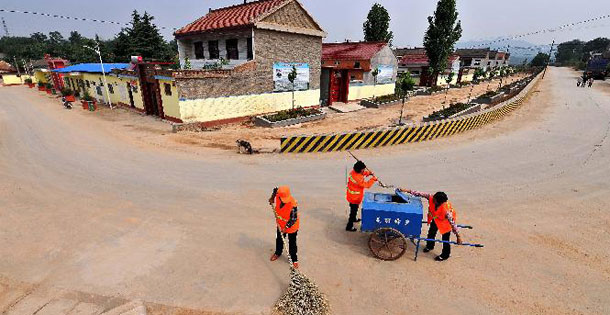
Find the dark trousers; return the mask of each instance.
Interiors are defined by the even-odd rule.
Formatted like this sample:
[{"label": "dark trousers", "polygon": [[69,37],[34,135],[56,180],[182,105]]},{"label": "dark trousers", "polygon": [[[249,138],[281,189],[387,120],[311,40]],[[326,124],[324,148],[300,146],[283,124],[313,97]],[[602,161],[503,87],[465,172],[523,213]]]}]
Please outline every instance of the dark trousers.
[{"label": "dark trousers", "polygon": [[[297,251],[297,233],[299,232],[293,232],[295,233],[287,234],[288,238],[289,246],[289,253],[291,257],[292,262],[298,262]],[[278,228],[277,230],[276,241],[276,246],[275,255],[280,256],[281,256],[284,248],[284,238],[280,232]]]},{"label": "dark trousers", "polygon": [[350,213],[346,229],[349,230],[353,228],[353,225],[356,221],[359,208],[360,205],[358,204],[352,204],[350,202],[349,206],[350,208]]},{"label": "dark trousers", "polygon": [[[437,226],[433,220],[430,225],[427,238],[430,239],[435,239],[437,234],[438,230]],[[440,256],[445,259],[449,258],[450,257],[451,249],[451,245],[448,243],[443,243],[443,247],[442,252]],[[450,240],[451,232],[446,232],[448,233],[442,234],[442,240],[444,241],[448,241]],[[431,250],[434,249],[436,243],[434,242],[428,241],[426,247]]]}]

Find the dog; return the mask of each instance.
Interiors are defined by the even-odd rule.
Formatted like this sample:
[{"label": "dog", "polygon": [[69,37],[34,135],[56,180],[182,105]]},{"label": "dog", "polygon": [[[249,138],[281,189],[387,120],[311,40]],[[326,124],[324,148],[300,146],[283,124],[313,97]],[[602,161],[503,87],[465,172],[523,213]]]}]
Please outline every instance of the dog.
[{"label": "dog", "polygon": [[254,149],[253,151],[251,144],[247,141],[243,140],[237,140],[236,143],[238,148],[238,152],[241,154],[250,154],[250,155],[254,153]]}]

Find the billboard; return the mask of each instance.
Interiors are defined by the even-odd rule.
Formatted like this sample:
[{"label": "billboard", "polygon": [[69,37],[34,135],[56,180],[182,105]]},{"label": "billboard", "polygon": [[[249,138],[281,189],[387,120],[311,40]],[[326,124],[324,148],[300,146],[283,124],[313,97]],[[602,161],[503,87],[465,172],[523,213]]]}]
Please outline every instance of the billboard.
[{"label": "billboard", "polygon": [[379,65],[378,67],[379,73],[377,77],[377,84],[385,84],[394,83],[394,67],[391,65]]},{"label": "billboard", "polygon": [[310,69],[308,63],[281,63],[277,62],[279,63],[274,63],[273,70],[274,91],[292,91],[292,83],[288,79],[289,74],[292,72],[293,66],[297,69],[297,76],[294,83],[294,87],[295,91],[304,90],[309,90],[310,73]]}]

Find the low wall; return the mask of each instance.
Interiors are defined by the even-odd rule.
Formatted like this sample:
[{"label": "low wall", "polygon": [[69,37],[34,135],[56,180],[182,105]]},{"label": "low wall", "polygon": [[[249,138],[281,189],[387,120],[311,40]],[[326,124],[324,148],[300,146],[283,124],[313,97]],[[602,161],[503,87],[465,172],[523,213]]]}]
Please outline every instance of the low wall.
[{"label": "low wall", "polygon": [[363,131],[349,133],[285,137],[281,138],[281,153],[298,153],[327,152],[362,149],[425,141],[449,136],[474,129],[499,119],[521,106],[532,94],[532,89],[538,82],[540,75],[538,75],[528,86],[512,99],[486,110],[457,118],[392,128]]},{"label": "low wall", "polygon": [[395,93],[395,82],[390,84],[367,85],[357,86],[359,85],[350,86],[349,88],[348,101],[360,100],[370,98],[374,96],[380,96],[387,95]]},{"label": "low wall", "polygon": [[[205,122],[218,121],[258,115],[275,112],[292,108],[292,92],[283,92],[281,93],[270,93],[250,95],[230,96],[226,97],[186,100],[180,100],[179,104],[181,117],[182,121],[186,123]],[[295,106],[308,107],[319,105],[320,89],[300,91],[295,91]]]},{"label": "low wall", "polygon": [[3,76],[2,74],[3,84],[6,85],[22,85],[27,78],[32,78],[28,75],[21,75],[21,77],[20,77],[16,74],[4,74]]}]

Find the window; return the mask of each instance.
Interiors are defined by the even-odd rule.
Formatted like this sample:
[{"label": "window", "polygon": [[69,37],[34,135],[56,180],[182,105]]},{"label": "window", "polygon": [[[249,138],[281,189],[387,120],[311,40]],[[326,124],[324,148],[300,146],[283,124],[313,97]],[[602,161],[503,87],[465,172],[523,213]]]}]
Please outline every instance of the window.
[{"label": "window", "polygon": [[204,53],[203,42],[195,42],[194,45],[195,59],[205,59]]},{"label": "window", "polygon": [[164,84],[165,95],[167,96],[171,96],[172,94],[171,85],[167,83]]},{"label": "window", "polygon": [[91,81],[87,80],[84,82],[86,83],[86,87],[89,88],[90,88],[90,82]]},{"label": "window", "polygon": [[248,38],[247,41],[247,58],[248,60],[252,60],[253,58],[253,40],[252,38]]},{"label": "window", "polygon": [[354,68],[358,69],[361,68],[361,63],[357,61],[357,62],[354,63]]},{"label": "window", "polygon": [[239,58],[238,45],[238,40],[236,39],[227,39],[226,42],[227,60],[238,60]]},{"label": "window", "polygon": [[114,94],[114,89],[112,84],[108,84],[108,87],[110,94]]},{"label": "window", "polygon": [[340,65],[340,61],[335,61],[335,65],[338,65],[336,66]]},{"label": "window", "polygon": [[219,59],[219,52],[218,41],[209,41],[208,44],[208,48],[210,57],[208,58],[213,59]]}]

